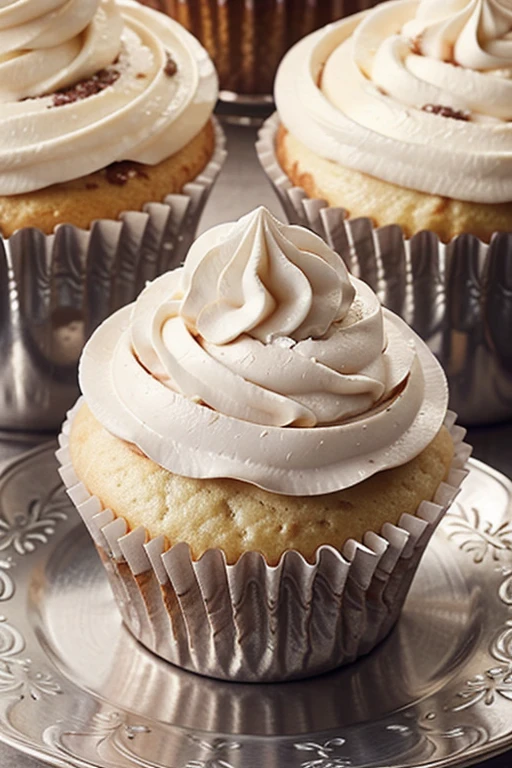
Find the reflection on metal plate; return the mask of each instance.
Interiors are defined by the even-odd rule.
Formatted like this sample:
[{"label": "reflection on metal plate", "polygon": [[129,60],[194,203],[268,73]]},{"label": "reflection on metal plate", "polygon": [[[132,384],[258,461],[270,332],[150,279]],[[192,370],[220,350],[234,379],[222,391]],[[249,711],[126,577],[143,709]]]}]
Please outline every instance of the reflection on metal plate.
[{"label": "reflection on metal plate", "polygon": [[392,634],[368,657],[335,673],[300,682],[264,685],[227,683],[206,679],[173,667],[144,650],[123,627],[94,548],[59,483],[52,446],[43,446],[14,461],[0,476],[0,739],[53,765],[108,768],[356,768],[368,767],[465,766],[512,744],[512,485],[502,476],[475,460],[457,502],[440,526],[419,569],[401,619]]}]

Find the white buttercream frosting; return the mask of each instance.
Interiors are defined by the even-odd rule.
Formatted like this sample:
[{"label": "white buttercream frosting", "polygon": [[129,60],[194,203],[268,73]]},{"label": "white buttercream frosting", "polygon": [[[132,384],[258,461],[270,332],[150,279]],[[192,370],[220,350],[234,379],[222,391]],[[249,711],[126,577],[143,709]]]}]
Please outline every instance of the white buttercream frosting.
[{"label": "white buttercream frosting", "polygon": [[[496,203],[512,201],[512,0],[394,0],[329,26],[303,39],[287,54],[277,73],[275,97],[281,119],[290,132],[318,155],[392,183],[433,194],[482,203]],[[458,114],[448,118],[447,108]]]},{"label": "white buttercream frosting", "polygon": [[192,477],[229,477],[247,481],[271,491],[293,495],[314,495],[349,487],[380,470],[407,462],[427,446],[442,425],[447,405],[447,388],[442,369],[421,340],[396,316],[382,308],[368,285],[349,276],[340,258],[316,235],[302,227],[282,225],[261,207],[234,223],[220,225],[202,235],[192,246],[184,266],[151,282],[132,306],[122,309],[102,324],[85,347],[80,366],[80,385],[94,416],[113,434],[136,445],[144,454],[174,473]]},{"label": "white buttercream frosting", "polygon": [[[213,65],[205,50],[182,26],[166,16],[129,0],[4,0],[0,5],[0,196],[23,193],[86,175],[117,161],[128,160],[155,165],[180,150],[200,131],[211,115],[217,95],[217,79]],[[69,103],[55,105],[54,94],[88,79],[105,69],[113,72],[112,82],[97,93]],[[168,56],[176,65],[176,72],[169,75]]]}]

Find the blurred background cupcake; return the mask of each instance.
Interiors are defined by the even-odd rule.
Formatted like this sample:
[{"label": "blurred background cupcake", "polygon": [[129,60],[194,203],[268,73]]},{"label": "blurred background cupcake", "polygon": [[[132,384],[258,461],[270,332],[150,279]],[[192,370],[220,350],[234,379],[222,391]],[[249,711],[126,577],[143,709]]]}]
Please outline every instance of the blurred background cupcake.
[{"label": "blurred background cupcake", "polygon": [[219,75],[221,99],[231,101],[238,96],[241,102],[247,102],[251,96],[260,101],[266,100],[271,104],[275,73],[283,55],[293,44],[306,35],[332,21],[375,5],[376,0],[259,0],[252,2],[245,0],[142,0],[145,4],[164,12],[176,19],[200,39],[214,61]]},{"label": "blurred background cupcake", "polygon": [[341,253],[353,271],[371,284],[385,303],[408,320],[439,356],[450,378],[452,405],[467,422],[495,420],[512,415],[512,382],[510,360],[503,343],[504,326],[510,331],[509,280],[502,280],[512,253],[512,119],[512,8],[491,0],[385,2],[372,10],[334,24],[303,39],[287,55],[279,68],[275,91],[277,112],[262,129],[258,147],[261,163],[274,184],[290,219],[314,227]]},{"label": "blurred background cupcake", "polygon": [[193,236],[206,198],[224,157],[222,132],[211,119],[219,88],[214,67],[203,47],[175,21],[128,0],[86,0],[82,4],[53,0],[41,5],[8,3],[0,15],[0,105],[0,300],[3,312],[0,342],[5,359],[0,380],[0,428],[55,429],[77,395],[76,364],[84,341],[104,316],[133,299],[147,280],[181,261]]}]

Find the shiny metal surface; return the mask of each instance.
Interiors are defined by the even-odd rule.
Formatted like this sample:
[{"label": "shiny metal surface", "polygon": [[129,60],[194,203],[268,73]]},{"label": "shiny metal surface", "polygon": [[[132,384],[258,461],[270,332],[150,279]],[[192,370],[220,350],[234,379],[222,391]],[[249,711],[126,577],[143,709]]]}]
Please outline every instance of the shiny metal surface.
[{"label": "shiny metal surface", "polygon": [[78,396],[77,363],[84,343],[98,324],[116,309],[133,300],[148,280],[182,261],[193,238],[209,192],[225,156],[223,132],[217,124],[216,129],[217,150],[206,169],[179,194],[169,195],[163,203],[149,203],[143,212],[122,213],[119,221],[107,220],[95,221],[88,232],[69,225],[59,226],[54,235],[46,236],[39,230],[27,227],[7,239],[0,240],[0,429],[57,431],[66,413]]},{"label": "shiny metal surface", "polygon": [[345,209],[328,207],[325,201],[309,199],[303,190],[293,186],[281,169],[274,152],[274,140],[279,122],[275,114],[261,128],[258,146],[261,161],[273,183],[290,222],[310,227],[331,245],[341,256],[352,273],[369,284],[385,306],[400,315],[426,341],[445,369],[450,387],[450,405],[464,425],[498,422],[512,416],[512,233],[495,234],[488,246],[469,234],[460,236],[445,245],[431,232],[421,232],[406,240],[398,224],[375,228],[369,218],[348,219]]},{"label": "shiny metal surface", "polygon": [[269,685],[237,684],[208,680],[166,664],[140,646],[122,625],[97,554],[57,478],[52,446],[43,446],[15,461],[0,476],[0,739],[55,766],[98,766],[102,768],[245,768],[264,766],[307,768],[359,768],[374,766],[465,766],[512,743],[512,483],[482,464],[471,461],[471,471],[453,511],[444,518],[422,562],[403,613],[394,631],[371,655],[340,671],[302,682]]},{"label": "shiny metal surface", "polygon": [[[263,174],[254,151],[255,131],[229,125],[225,127],[228,139],[229,155],[204,212],[200,225],[200,232],[220,221],[235,219],[258,204],[264,204],[278,216],[282,216],[282,210],[278,200]],[[469,430],[468,441],[474,445],[476,456],[508,474],[512,474],[512,422],[500,425],[476,427]],[[0,768],[41,768],[48,762],[24,754],[10,746],[0,742]],[[0,434],[0,462],[20,454],[27,448],[27,443],[41,440],[41,435],[9,434]],[[512,748],[505,753],[489,759],[481,755],[473,754],[471,760],[481,768],[512,768]],[[332,768],[346,767],[346,761],[332,753],[330,757],[320,757],[311,752],[302,752],[302,763],[317,761],[315,768],[327,768],[330,759]],[[221,764],[212,753],[206,750],[192,764],[194,768],[220,768]],[[236,768],[253,768],[242,757],[238,750],[228,750],[225,762]],[[270,708],[270,714],[277,718],[285,718],[287,701],[279,698],[280,704],[285,708],[282,715],[277,703]],[[34,712],[47,705],[52,713],[54,702],[61,698],[57,695],[48,699],[45,703],[34,703]],[[226,707],[235,706],[230,690],[238,687],[224,684],[227,688]],[[257,762],[258,768],[284,767],[263,759]],[[278,696],[279,687],[270,686],[266,701],[273,695]],[[322,703],[315,700],[320,712],[315,716],[321,721]],[[200,710],[208,715],[207,703]],[[489,718],[493,717],[493,708],[487,710]],[[27,713],[24,720],[29,721],[32,713]],[[337,698],[345,702],[343,692]],[[112,768],[120,764],[116,757]],[[50,757],[50,764],[55,766],[56,762]],[[165,768],[174,768],[170,762]],[[479,654],[479,648],[475,645],[475,652]],[[387,765],[385,756],[381,764]],[[5,613],[0,605],[0,614]],[[81,710],[70,715],[81,714]],[[455,730],[453,737],[458,737]],[[505,719],[510,717],[508,711]]]}]

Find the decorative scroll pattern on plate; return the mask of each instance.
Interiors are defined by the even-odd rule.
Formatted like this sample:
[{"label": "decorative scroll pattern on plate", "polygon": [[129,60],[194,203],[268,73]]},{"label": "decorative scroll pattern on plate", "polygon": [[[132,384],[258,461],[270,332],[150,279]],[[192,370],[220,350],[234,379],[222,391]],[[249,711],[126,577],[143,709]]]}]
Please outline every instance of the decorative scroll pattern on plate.
[{"label": "decorative scroll pattern on plate", "polygon": [[495,561],[500,561],[504,555],[508,558],[512,557],[512,523],[509,519],[498,523],[484,519],[477,508],[473,506],[466,508],[458,502],[453,504],[454,511],[450,511],[446,514],[445,525],[449,532],[448,536],[456,542],[461,550],[471,553],[475,564],[483,562],[485,558],[489,556]]},{"label": "decorative scroll pattern on plate", "polygon": [[69,508],[69,500],[62,485],[57,485],[45,496],[31,499],[26,508],[10,510],[0,518],[0,550],[5,550],[11,548],[19,555],[25,555],[34,551],[36,546],[47,544],[51,536],[53,536],[58,523],[67,519]]},{"label": "decorative scroll pattern on plate", "polygon": [[188,738],[200,749],[199,758],[194,758],[187,761],[184,768],[234,768],[233,764],[228,761],[232,753],[241,749],[241,743],[218,738],[211,741],[192,735]]},{"label": "decorative scroll pattern on plate", "polygon": [[15,693],[21,697],[28,696],[33,700],[37,701],[46,695],[53,695],[61,693],[61,687],[50,674],[32,670],[32,661],[27,658],[17,658],[26,649],[26,643],[20,632],[6,621],[5,617],[0,617],[0,695]]},{"label": "decorative scroll pattern on plate", "polygon": [[333,738],[322,743],[308,742],[296,743],[294,748],[300,751],[312,753],[311,759],[306,760],[300,764],[300,768],[351,768],[352,762],[350,758],[339,754],[340,749],[345,745],[346,741],[344,738]]}]

